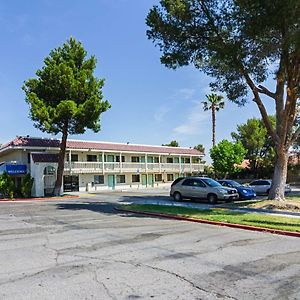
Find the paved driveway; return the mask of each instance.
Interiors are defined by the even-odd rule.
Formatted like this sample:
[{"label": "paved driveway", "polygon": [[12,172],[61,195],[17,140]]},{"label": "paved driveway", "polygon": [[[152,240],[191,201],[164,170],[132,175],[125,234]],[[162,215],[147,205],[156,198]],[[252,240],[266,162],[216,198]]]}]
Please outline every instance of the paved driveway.
[{"label": "paved driveway", "polygon": [[294,238],[186,222],[116,213],[112,207],[119,201],[127,201],[130,196],[111,193],[72,200],[54,202],[0,203],[0,299],[155,299],[300,299],[300,239]]}]

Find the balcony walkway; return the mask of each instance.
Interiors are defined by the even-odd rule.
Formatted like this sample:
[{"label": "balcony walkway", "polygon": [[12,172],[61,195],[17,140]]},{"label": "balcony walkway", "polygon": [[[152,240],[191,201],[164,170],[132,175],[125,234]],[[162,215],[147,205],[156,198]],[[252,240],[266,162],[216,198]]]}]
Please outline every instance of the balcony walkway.
[{"label": "balcony walkway", "polygon": [[204,165],[191,163],[192,164],[166,163],[139,163],[121,162],[123,163],[115,162],[65,162],[65,172],[69,172],[74,174],[93,173],[162,173],[166,172],[177,173],[191,173],[202,172],[204,169]]}]

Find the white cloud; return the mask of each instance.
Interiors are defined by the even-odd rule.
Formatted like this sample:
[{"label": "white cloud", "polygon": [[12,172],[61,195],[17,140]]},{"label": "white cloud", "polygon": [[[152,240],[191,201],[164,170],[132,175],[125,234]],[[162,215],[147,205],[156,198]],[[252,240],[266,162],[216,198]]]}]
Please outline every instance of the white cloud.
[{"label": "white cloud", "polygon": [[162,105],[162,107],[161,105],[155,113],[154,116],[155,121],[160,122],[162,122],[164,119],[167,113],[171,110],[170,107],[165,106],[167,105]]},{"label": "white cloud", "polygon": [[199,133],[206,129],[205,124],[209,118],[209,113],[203,111],[202,102],[198,101],[193,103],[195,103],[195,106],[190,110],[186,118],[185,122],[178,126],[173,129],[174,132],[178,135],[199,135]]},{"label": "white cloud", "polygon": [[164,105],[159,106],[155,113],[153,117],[156,122],[162,122],[168,113],[175,109],[181,101],[182,100],[191,100],[191,99],[194,95],[196,91],[195,89],[186,88],[182,88],[177,90],[166,100]]},{"label": "white cloud", "polygon": [[181,98],[186,99],[184,100],[190,99],[194,96],[195,92],[195,89],[183,88],[181,89],[179,89],[176,94],[175,92],[174,98]]}]

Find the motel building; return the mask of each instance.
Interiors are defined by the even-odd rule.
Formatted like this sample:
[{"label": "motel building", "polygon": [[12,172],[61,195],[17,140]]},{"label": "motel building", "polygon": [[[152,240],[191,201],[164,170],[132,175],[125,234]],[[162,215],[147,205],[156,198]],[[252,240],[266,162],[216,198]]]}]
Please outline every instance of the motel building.
[{"label": "motel building", "polygon": [[[68,140],[67,144],[64,170],[62,192],[84,191],[93,192],[104,190],[135,189],[170,186],[171,182],[180,176],[186,176],[203,172],[204,164],[200,162],[205,154],[191,148],[143,145],[77,140]],[[30,173],[34,180],[32,195],[38,197],[48,196],[52,193],[55,184],[60,141],[56,139],[25,137],[19,136],[0,147],[0,173],[6,172],[12,176],[17,186],[21,184],[22,178],[26,173]]]}]

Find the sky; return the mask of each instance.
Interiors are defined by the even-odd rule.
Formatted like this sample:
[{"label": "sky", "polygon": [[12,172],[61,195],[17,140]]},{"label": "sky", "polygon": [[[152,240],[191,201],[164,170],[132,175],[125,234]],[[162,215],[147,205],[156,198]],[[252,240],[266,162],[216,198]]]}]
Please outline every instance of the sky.
[{"label": "sky", "polygon": [[[21,88],[24,81],[35,76],[36,70],[42,67],[44,58],[48,55],[51,49],[61,46],[71,36],[82,42],[89,55],[95,55],[98,61],[95,76],[105,79],[104,96],[111,104],[111,109],[101,115],[101,132],[95,133],[89,130],[83,135],[70,136],[71,139],[76,139],[158,145],[175,140],[183,147],[192,147],[198,144],[203,144],[208,152],[212,144],[211,113],[203,111],[202,102],[210,91],[209,84],[213,80],[192,67],[186,67],[175,70],[168,69],[160,63],[160,52],[146,36],[145,18],[150,8],[160,1],[150,0],[91,0],[87,1],[75,0],[26,0],[0,1],[0,29],[2,40],[0,51],[0,143],[6,142],[18,135],[28,135],[38,137],[50,137],[34,127],[33,123],[28,117],[29,108],[25,101],[25,95]],[[231,132],[236,130],[236,126],[245,122],[248,118],[259,117],[259,112],[249,93],[249,103],[242,107],[226,101],[225,109],[217,113],[217,126],[216,130],[217,142],[223,139],[231,139]],[[273,112],[272,104],[269,99],[266,105],[269,112]],[[273,87],[271,80],[267,85]]]}]

